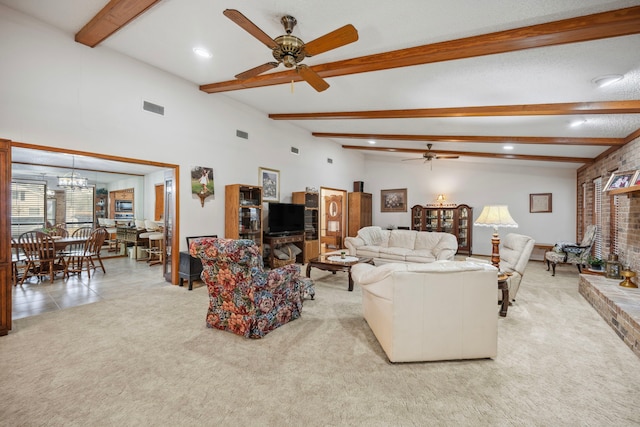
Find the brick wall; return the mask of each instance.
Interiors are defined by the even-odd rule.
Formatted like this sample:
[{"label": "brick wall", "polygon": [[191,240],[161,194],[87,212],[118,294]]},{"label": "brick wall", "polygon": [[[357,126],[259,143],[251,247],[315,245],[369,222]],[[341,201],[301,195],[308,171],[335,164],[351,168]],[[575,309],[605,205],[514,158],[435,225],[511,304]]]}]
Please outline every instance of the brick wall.
[{"label": "brick wall", "polygon": [[[606,193],[602,193],[602,255],[605,260],[611,252],[611,233],[613,197],[617,197],[619,217],[618,230],[618,254],[623,266],[630,266],[633,271],[640,272],[640,192],[620,195],[611,197]],[[584,226],[593,223],[594,219],[592,208],[594,196],[593,180],[601,176],[603,188],[613,171],[623,171],[640,169],[640,138],[637,138],[615,152],[598,161],[579,170],[577,175],[578,215],[578,223],[577,238],[580,239],[584,232]],[[583,209],[583,184],[586,184],[586,209]]]}]

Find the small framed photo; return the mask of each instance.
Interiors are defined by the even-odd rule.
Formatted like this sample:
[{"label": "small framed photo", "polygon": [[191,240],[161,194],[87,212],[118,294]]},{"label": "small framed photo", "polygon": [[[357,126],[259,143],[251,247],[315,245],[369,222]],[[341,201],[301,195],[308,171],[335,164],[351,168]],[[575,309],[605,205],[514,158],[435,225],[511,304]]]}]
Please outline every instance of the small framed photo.
[{"label": "small framed photo", "polygon": [[381,212],[407,212],[407,188],[403,189],[399,189],[381,190]]},{"label": "small framed photo", "polygon": [[214,193],[214,184],[213,169],[209,167],[198,166],[191,168],[191,182],[192,194],[213,195]]},{"label": "small framed photo", "polygon": [[632,185],[632,183],[636,174],[636,171],[626,171],[624,172],[615,172],[612,174],[603,190],[603,191],[607,191],[626,188]]},{"label": "small framed photo", "polygon": [[637,170],[633,179],[632,186],[640,186],[640,170]]},{"label": "small framed photo", "polygon": [[530,194],[530,213],[548,213],[552,212],[552,193],[539,193],[535,194]]},{"label": "small framed photo", "polygon": [[280,172],[277,170],[267,168],[259,167],[259,184],[262,188],[263,194],[263,201],[266,202],[272,201],[273,202],[279,202],[280,196],[280,190],[279,186],[280,176]]}]

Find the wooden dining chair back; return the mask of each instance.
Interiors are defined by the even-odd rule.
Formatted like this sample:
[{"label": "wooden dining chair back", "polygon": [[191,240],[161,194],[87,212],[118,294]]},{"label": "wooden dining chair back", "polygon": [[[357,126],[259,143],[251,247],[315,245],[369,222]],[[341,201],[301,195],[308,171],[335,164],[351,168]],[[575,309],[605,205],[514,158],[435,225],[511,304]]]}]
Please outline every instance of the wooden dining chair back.
[{"label": "wooden dining chair back", "polygon": [[69,235],[68,231],[64,228],[60,226],[56,226],[52,228],[49,228],[46,234],[50,235],[49,236],[68,237]]},{"label": "wooden dining chair back", "polygon": [[26,265],[26,258],[20,246],[18,241],[12,237],[11,240],[12,269],[12,282],[14,286],[18,284],[22,277],[24,268]]},{"label": "wooden dining chair back", "polygon": [[35,276],[39,278],[48,276],[53,283],[56,273],[65,271],[64,259],[58,255],[55,246],[54,241],[50,235],[39,231],[31,231],[23,233],[19,237],[18,242],[26,258],[26,264],[23,276],[20,281],[21,286],[27,277],[31,277]]},{"label": "wooden dining chair back", "polygon": [[93,230],[93,227],[82,227],[77,229],[72,233],[72,237],[79,237],[88,238],[91,234]]},{"label": "wooden dining chair back", "polygon": [[86,271],[89,279],[91,276],[91,269],[96,270],[96,261],[100,266],[105,274],[106,272],[100,253],[108,233],[105,228],[100,227],[92,230],[81,251],[76,251],[70,254],[67,258],[65,274],[67,276],[72,273],[80,274],[82,271]]}]

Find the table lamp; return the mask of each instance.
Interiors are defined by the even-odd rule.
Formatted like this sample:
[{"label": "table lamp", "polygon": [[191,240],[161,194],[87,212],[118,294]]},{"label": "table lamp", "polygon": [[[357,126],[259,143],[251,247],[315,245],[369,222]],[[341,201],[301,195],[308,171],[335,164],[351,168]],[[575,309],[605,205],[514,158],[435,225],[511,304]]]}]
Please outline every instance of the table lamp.
[{"label": "table lamp", "polygon": [[511,216],[506,205],[491,205],[487,206],[484,206],[480,215],[474,223],[477,226],[485,226],[494,228],[494,232],[491,239],[492,247],[491,264],[499,269],[499,260],[500,262],[499,247],[500,239],[498,233],[498,227],[518,227],[518,225]]}]

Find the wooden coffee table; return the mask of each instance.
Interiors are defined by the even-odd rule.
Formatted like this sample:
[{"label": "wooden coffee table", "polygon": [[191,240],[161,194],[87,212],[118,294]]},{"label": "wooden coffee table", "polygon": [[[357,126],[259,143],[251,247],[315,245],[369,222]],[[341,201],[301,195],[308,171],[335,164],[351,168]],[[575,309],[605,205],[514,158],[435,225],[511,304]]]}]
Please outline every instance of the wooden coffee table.
[{"label": "wooden coffee table", "polygon": [[[373,265],[373,259],[365,257],[350,257],[348,256],[346,261],[333,261],[328,259],[331,257],[340,257],[340,255],[329,254],[310,259],[306,269],[306,276],[310,278],[310,272],[312,267],[326,271],[330,271],[334,274],[339,271],[346,272],[348,273],[348,290],[353,291],[353,282],[351,274],[351,267],[356,264],[361,263],[368,263]],[[348,260],[350,258],[357,258],[357,260]]]}]

